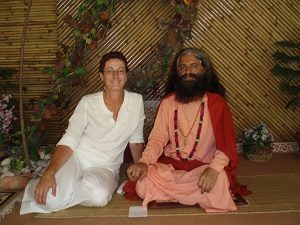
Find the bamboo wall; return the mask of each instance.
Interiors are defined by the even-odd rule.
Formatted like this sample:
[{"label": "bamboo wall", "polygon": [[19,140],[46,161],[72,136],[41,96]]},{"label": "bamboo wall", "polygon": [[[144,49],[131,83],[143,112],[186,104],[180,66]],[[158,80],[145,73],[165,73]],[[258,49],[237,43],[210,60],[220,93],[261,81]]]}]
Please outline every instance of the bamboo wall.
[{"label": "bamboo wall", "polygon": [[269,0],[264,1],[246,0],[237,1],[227,0],[214,0],[212,1],[202,1],[198,14],[198,18],[194,27],[193,39],[186,44],[189,46],[196,46],[204,48],[212,58],[223,83],[227,89],[229,94],[228,99],[232,109],[235,125],[239,135],[244,128],[263,121],[269,126],[270,130],[274,135],[276,141],[287,141],[294,140],[295,131],[300,128],[300,109],[297,113],[284,107],[289,98],[280,92],[278,87],[279,83],[279,79],[272,75],[270,71],[274,64],[272,56],[276,49],[275,41],[288,40],[300,42],[300,0],[279,1]]},{"label": "bamboo wall", "polygon": [[[51,81],[46,73],[41,72],[42,68],[48,66],[53,66],[55,57],[55,53],[58,45],[57,36],[56,10],[57,6],[57,1],[51,0],[47,1],[41,0],[33,0],[30,15],[27,33],[24,55],[23,86],[27,89],[24,93],[24,102],[25,118],[27,118],[30,114],[28,107],[30,99],[35,98],[39,99],[41,95],[45,95],[51,87]],[[7,1],[1,0],[0,3],[0,68],[12,68],[19,70],[21,38],[28,1],[26,0],[11,0]],[[49,125],[48,131],[44,143],[54,143],[61,135],[61,123],[60,118],[55,118]],[[19,78],[18,72],[9,82],[18,84]],[[14,93],[13,97],[18,99],[18,93]],[[0,91],[0,95],[2,95],[3,91]]]},{"label": "bamboo wall", "polygon": [[[102,90],[103,85],[100,81],[98,70],[98,66],[102,55],[112,50],[117,50],[122,52],[125,54],[128,61],[130,70],[135,70],[133,69],[143,64],[149,60],[153,54],[158,43],[164,36],[165,32],[158,28],[159,20],[163,19],[168,20],[172,18],[174,14],[174,9],[170,5],[169,1],[154,0],[156,1],[132,1],[125,4],[121,4],[117,6],[117,10],[112,20],[112,29],[108,32],[104,41],[99,45],[98,49],[91,52],[89,50],[86,55],[86,65],[89,71],[89,75],[86,88],[76,87],[71,93],[73,101],[70,107],[70,110],[65,113],[63,117],[63,123],[66,127],[69,118],[81,96],[87,94]],[[72,30],[67,27],[63,21],[63,19],[67,13],[64,6],[69,5],[68,12],[75,13],[77,7],[81,1],[72,1],[60,0],[58,4],[58,33],[59,41],[68,45],[73,43]],[[148,119],[146,120],[145,129],[145,135],[149,134],[154,113],[150,109],[146,112],[152,112],[152,114],[147,113]],[[74,2],[71,7],[69,2]]]},{"label": "bamboo wall", "polygon": [[[279,79],[270,74],[270,70],[274,64],[272,54],[276,49],[274,41],[285,40],[300,41],[300,0],[268,0],[264,1],[246,0],[202,0],[198,12],[198,18],[194,25],[193,38],[184,44],[188,46],[194,46],[204,48],[211,57],[223,83],[226,87],[228,92],[228,99],[232,109],[235,124],[238,135],[246,127],[262,121],[266,122],[274,136],[276,141],[293,141],[296,129],[300,127],[300,113],[283,107],[289,98],[278,90]],[[98,76],[97,68],[100,59],[103,54],[111,50],[120,50],[127,56],[131,70],[144,63],[151,58],[157,44],[163,38],[164,32],[157,27],[160,19],[170,19],[174,14],[174,10],[171,6],[169,0],[157,0],[147,1],[141,0],[119,5],[112,22],[112,28],[97,50],[86,53],[88,72],[87,87],[81,88],[76,88],[72,91],[73,101],[68,111],[61,117],[62,123],[65,126],[69,117],[82,95],[95,92],[102,89],[102,85]],[[39,71],[42,67],[53,64],[54,57],[58,42],[69,45],[73,42],[72,32],[63,21],[65,15],[74,14],[81,0],[50,0],[46,1],[38,0],[33,0],[33,9],[31,14],[25,56],[25,85],[29,89],[25,96],[27,102],[32,97],[45,92],[49,89],[50,82],[47,76]],[[18,60],[20,37],[25,13],[26,1],[0,1],[0,66],[18,68]],[[46,139],[50,142],[56,139],[61,133],[59,119],[51,125]]]}]

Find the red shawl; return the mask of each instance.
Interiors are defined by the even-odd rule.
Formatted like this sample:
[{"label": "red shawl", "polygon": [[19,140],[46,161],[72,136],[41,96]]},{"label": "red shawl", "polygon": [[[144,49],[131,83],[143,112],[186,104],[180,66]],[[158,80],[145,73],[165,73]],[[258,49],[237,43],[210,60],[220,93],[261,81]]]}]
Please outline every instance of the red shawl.
[{"label": "red shawl", "polygon": [[208,107],[210,115],[215,137],[216,143],[216,148],[224,153],[230,160],[229,165],[225,168],[230,184],[230,188],[233,194],[237,193],[244,196],[252,193],[251,191],[247,190],[246,186],[241,185],[237,183],[236,171],[239,161],[235,139],[235,135],[232,117],[229,107],[226,102],[224,98],[217,94],[213,93],[207,93],[208,101]]}]

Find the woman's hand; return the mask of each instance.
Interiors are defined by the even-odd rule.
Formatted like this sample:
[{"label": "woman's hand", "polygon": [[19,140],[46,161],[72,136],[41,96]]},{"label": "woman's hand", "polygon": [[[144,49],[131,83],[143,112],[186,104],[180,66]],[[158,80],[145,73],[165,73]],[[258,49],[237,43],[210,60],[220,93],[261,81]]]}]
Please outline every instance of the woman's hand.
[{"label": "woman's hand", "polygon": [[148,169],[148,165],[147,164],[142,162],[137,162],[139,163],[133,164],[127,169],[127,175],[131,182],[132,181],[136,181],[145,177],[147,173]]},{"label": "woman's hand", "polygon": [[37,204],[46,205],[46,200],[48,192],[51,187],[52,191],[52,195],[55,196],[56,196],[56,183],[55,174],[51,172],[48,172],[46,171],[38,183],[35,189],[34,194],[35,199],[37,203]]},{"label": "woman's hand", "polygon": [[200,176],[198,183],[199,188],[200,186],[201,192],[202,194],[206,192],[209,193],[213,188],[214,187],[218,177],[219,172],[214,169],[209,167],[207,167]]}]

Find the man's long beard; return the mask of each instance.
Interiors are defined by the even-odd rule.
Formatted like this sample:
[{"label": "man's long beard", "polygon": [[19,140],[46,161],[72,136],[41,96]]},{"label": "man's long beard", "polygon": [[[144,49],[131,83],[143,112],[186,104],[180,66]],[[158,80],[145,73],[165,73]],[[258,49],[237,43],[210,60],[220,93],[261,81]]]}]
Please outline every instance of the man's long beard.
[{"label": "man's long beard", "polygon": [[188,103],[192,101],[194,101],[200,98],[202,98],[206,90],[206,83],[205,81],[204,74],[199,74],[189,73],[184,75],[178,76],[177,85],[176,83],[175,88],[176,100],[183,103]]}]

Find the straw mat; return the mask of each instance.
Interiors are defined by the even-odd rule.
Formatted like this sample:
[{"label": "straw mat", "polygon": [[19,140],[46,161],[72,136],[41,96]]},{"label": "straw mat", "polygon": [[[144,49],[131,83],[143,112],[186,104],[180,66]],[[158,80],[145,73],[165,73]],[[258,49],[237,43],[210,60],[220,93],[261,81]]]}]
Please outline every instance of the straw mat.
[{"label": "straw mat", "polygon": [[[238,214],[261,213],[296,211],[300,211],[300,173],[287,173],[285,174],[259,175],[260,176],[243,176],[239,177],[239,182],[246,185],[253,191],[252,195],[245,197],[249,204],[247,205],[238,206],[238,211],[227,213],[228,214]],[[41,214],[37,214],[36,218],[71,218],[94,217],[128,217],[129,207],[141,205],[141,201],[128,201],[122,196],[114,194],[112,201],[105,207],[99,208],[90,208],[81,206],[77,206],[55,213]],[[152,208],[148,210],[148,216],[167,216],[190,215],[213,215],[204,213],[204,211],[198,207],[192,207]]]},{"label": "straw mat", "polygon": [[11,213],[14,208],[16,203],[21,201],[23,194],[22,192],[0,192],[0,221],[7,215]]}]

